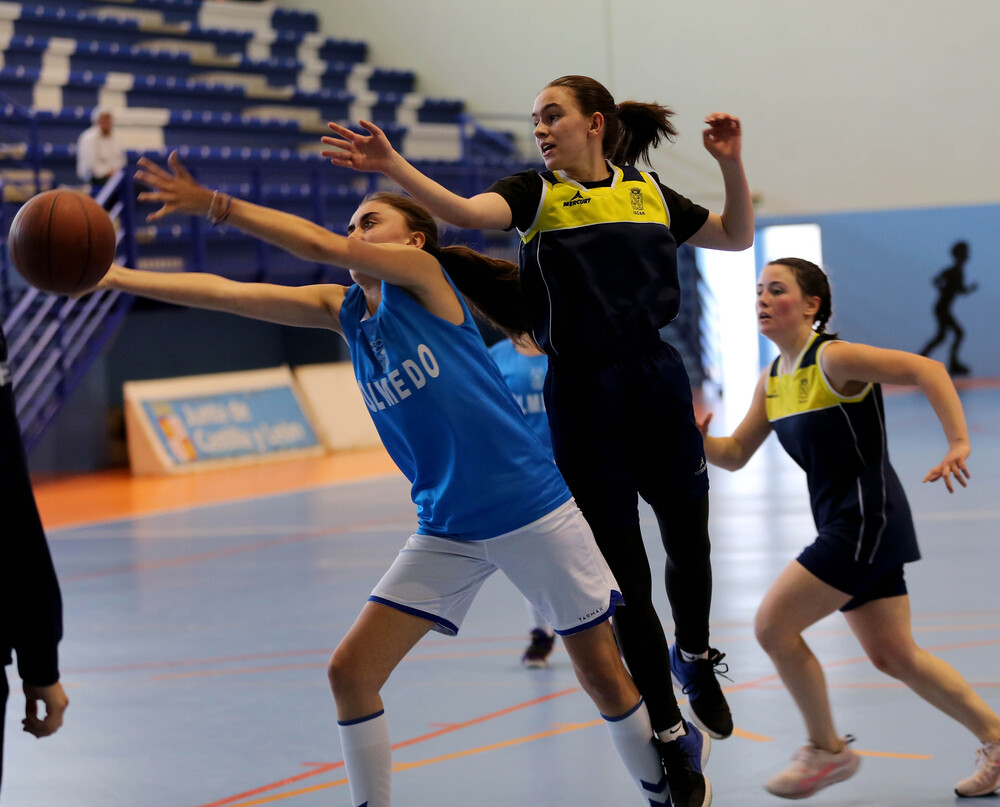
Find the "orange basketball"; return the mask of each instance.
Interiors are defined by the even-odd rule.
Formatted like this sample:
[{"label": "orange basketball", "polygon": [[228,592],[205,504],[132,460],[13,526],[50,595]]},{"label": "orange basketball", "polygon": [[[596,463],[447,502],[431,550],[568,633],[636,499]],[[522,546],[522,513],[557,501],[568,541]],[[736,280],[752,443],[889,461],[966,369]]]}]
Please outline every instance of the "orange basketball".
[{"label": "orange basketball", "polygon": [[91,290],[106,273],[114,259],[116,246],[116,234],[108,213],[87,194],[70,190],[51,190],[36,195],[23,205],[14,218],[9,231],[8,244],[12,262],[24,279],[39,290],[54,294],[75,295]]}]

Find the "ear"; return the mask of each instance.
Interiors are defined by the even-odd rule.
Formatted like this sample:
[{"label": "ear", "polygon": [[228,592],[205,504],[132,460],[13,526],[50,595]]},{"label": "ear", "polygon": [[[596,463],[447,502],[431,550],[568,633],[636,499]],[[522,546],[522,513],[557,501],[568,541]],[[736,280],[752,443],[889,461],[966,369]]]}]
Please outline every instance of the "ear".
[{"label": "ear", "polygon": [[423,248],[426,242],[426,236],[423,232],[416,231],[412,232],[406,245],[411,245],[421,249]]},{"label": "ear", "polygon": [[805,299],[805,313],[812,317],[814,317],[819,310],[821,303],[821,298],[818,296],[810,296]]},{"label": "ear", "polygon": [[591,117],[588,134],[596,136],[603,137],[603,133],[606,121],[602,113],[598,112],[594,112]]}]

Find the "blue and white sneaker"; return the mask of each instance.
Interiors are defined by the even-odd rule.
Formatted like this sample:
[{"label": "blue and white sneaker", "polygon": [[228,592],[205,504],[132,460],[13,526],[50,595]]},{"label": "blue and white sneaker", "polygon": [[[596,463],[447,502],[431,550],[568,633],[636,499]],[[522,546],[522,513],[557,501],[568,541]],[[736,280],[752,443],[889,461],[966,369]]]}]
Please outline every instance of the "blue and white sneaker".
[{"label": "blue and white sneaker", "polygon": [[693,721],[714,739],[726,739],[733,734],[733,724],[731,712],[716,676],[728,672],[728,666],[722,662],[726,655],[710,647],[707,659],[697,659],[691,662],[685,662],[676,643],[670,646],[670,660],[672,675],[676,684],[689,699],[689,710]]},{"label": "blue and white sneaker", "polygon": [[690,722],[684,721],[686,734],[673,741],[653,740],[663,764],[673,807],[709,807],[712,802],[712,790],[710,782],[703,772],[709,758],[711,747],[711,737]]}]

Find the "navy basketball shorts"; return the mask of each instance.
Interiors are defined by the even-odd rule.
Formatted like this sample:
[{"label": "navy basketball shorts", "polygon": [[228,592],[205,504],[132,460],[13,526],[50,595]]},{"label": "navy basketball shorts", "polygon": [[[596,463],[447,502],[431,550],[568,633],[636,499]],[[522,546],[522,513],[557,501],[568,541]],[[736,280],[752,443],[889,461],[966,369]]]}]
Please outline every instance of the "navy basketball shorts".
[{"label": "navy basketball shorts", "polygon": [[855,559],[851,543],[846,537],[822,534],[802,551],[796,560],[808,571],[825,583],[853,598],[839,610],[848,611],[875,600],[907,594],[902,561],[887,556],[878,565]]}]

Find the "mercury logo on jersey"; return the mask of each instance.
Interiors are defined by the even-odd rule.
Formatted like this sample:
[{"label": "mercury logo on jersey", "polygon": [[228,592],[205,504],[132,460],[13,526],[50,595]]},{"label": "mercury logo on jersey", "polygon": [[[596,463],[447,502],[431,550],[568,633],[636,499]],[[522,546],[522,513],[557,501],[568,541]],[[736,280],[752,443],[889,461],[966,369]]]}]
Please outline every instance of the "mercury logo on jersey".
[{"label": "mercury logo on jersey", "polygon": [[382,377],[363,384],[359,379],[358,385],[364,400],[370,411],[374,413],[398,404],[426,385],[428,379],[438,378],[440,371],[440,367],[430,348],[423,344],[417,346],[417,360],[408,358],[401,363],[400,367],[390,370]]},{"label": "mercury logo on jersey", "polygon": [[590,203],[592,198],[584,198],[578,189],[574,197],[563,203],[563,207],[567,207]]}]

